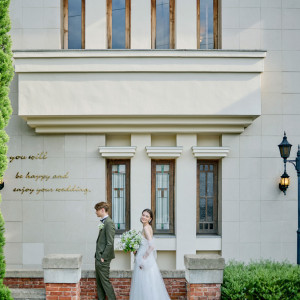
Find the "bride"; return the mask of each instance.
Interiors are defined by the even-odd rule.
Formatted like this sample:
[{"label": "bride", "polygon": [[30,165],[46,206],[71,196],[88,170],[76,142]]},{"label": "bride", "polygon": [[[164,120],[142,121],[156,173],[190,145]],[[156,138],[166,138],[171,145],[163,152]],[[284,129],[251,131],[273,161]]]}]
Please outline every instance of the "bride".
[{"label": "bride", "polygon": [[154,244],[153,239],[153,233],[151,225],[153,218],[153,212],[149,209],[144,209],[142,213],[141,219],[140,219],[143,225],[142,236],[142,242],[136,254],[135,263],[132,279],[130,295],[130,300],[166,300],[170,299],[165,286],[160,272],[156,262],[156,253]]}]

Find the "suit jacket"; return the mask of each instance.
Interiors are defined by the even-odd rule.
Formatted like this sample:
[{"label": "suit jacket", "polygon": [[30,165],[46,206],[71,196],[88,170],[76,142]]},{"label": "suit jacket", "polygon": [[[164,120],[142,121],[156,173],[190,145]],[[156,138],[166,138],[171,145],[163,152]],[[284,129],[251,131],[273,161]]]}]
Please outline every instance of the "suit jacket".
[{"label": "suit jacket", "polygon": [[100,230],[99,231],[98,237],[96,243],[96,248],[95,257],[99,262],[102,257],[105,260],[110,260],[114,258],[115,258],[114,245],[115,227],[114,223],[110,217],[107,217],[105,221],[104,222],[104,227]]}]

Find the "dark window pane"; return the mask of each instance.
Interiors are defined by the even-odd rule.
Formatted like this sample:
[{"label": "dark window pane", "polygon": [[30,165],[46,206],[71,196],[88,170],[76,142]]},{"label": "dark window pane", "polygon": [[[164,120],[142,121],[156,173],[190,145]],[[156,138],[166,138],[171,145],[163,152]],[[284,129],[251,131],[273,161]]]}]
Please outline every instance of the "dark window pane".
[{"label": "dark window pane", "polygon": [[125,0],[112,0],[112,49],[124,49],[126,48],[125,41],[126,41],[125,34],[125,18],[126,14],[125,5]]},{"label": "dark window pane", "polygon": [[200,198],[200,220],[202,221],[206,220],[206,202],[205,198]]},{"label": "dark window pane", "polygon": [[200,49],[214,49],[214,29],[213,0],[200,0]]},{"label": "dark window pane", "polygon": [[80,49],[82,48],[81,41],[81,30],[82,26],[81,21],[81,0],[71,0],[73,1],[68,1],[68,48],[71,49]]},{"label": "dark window pane", "polygon": [[169,176],[170,178],[169,169],[169,165],[156,165],[156,172],[157,170],[156,177],[156,228],[159,229],[169,229]]},{"label": "dark window pane", "polygon": [[207,221],[213,221],[213,198],[207,198]]},{"label": "dark window pane", "polygon": [[112,218],[115,224],[117,229],[125,230],[126,224],[125,216],[126,212],[126,166],[125,164],[121,164],[119,165],[112,165]]},{"label": "dark window pane", "polygon": [[156,49],[169,49],[170,47],[170,25],[169,27],[170,18],[169,14],[170,10],[170,5],[169,0],[157,0],[156,3]]},{"label": "dark window pane", "polygon": [[214,185],[213,178],[214,180],[213,175],[213,173],[212,172],[208,172],[207,175],[207,196],[209,197],[213,197],[214,192],[213,187],[214,189]]},{"label": "dark window pane", "polygon": [[206,195],[206,174],[204,173],[200,173],[200,197],[205,197]]}]

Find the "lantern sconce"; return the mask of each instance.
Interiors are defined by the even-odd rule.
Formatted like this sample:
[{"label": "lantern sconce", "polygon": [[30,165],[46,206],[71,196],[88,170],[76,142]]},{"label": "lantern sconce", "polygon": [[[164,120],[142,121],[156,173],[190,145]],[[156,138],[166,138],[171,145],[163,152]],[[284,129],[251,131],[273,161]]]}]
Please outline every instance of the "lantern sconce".
[{"label": "lantern sconce", "polygon": [[281,157],[283,158],[284,164],[284,172],[282,176],[281,177],[279,185],[279,189],[286,195],[286,191],[290,183],[289,175],[286,172],[286,163],[289,162],[293,162],[287,159],[289,158],[292,145],[287,141],[286,132],[284,132],[284,136],[282,142],[278,145]]},{"label": "lantern sconce", "polygon": [[286,191],[289,186],[290,182],[289,175],[285,172],[284,172],[281,177],[279,185],[279,189],[285,194],[283,195],[286,195]]},{"label": "lantern sconce", "polygon": [[0,189],[1,191],[4,187],[4,183],[3,178],[0,178]]}]

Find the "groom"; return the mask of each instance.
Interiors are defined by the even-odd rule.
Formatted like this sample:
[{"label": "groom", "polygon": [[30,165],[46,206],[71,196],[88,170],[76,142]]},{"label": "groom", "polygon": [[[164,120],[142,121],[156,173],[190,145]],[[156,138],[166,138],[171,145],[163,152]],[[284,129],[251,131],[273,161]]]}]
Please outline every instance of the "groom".
[{"label": "groom", "polygon": [[110,282],[109,277],[110,266],[111,260],[115,258],[114,247],[115,226],[112,220],[108,215],[109,205],[105,202],[100,202],[93,207],[95,208],[97,217],[100,217],[99,232],[98,237],[96,242],[95,263],[96,278],[98,299],[101,300],[105,300],[107,295],[108,300],[115,300],[116,298],[113,288]]}]

